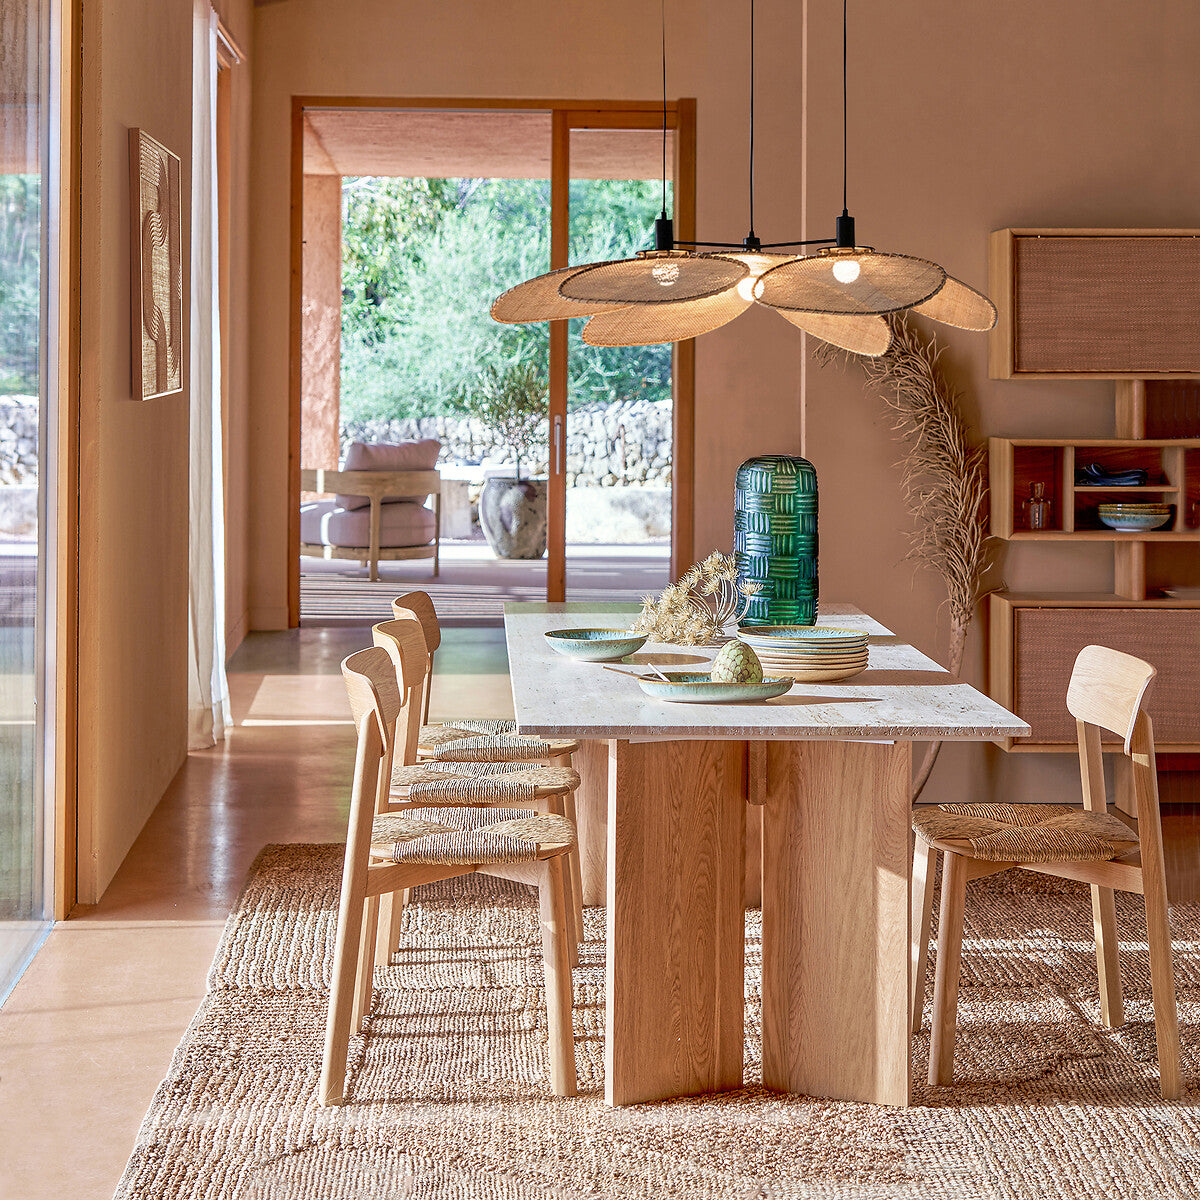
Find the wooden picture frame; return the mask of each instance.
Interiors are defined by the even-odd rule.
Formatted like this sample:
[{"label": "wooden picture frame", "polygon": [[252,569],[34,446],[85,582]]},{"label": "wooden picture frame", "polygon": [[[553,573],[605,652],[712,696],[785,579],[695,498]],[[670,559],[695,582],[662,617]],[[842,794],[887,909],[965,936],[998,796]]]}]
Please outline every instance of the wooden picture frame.
[{"label": "wooden picture frame", "polygon": [[181,159],[140,128],[129,129],[130,156],[132,392],[135,400],[148,400],[182,393],[184,385],[184,319],[182,265]]}]

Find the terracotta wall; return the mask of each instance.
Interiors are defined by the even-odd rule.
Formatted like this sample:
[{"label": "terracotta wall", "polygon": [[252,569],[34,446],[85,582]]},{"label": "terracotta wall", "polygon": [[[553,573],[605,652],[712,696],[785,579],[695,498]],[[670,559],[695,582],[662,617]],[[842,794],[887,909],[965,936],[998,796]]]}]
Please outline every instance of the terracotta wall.
[{"label": "terracotta wall", "polygon": [[[256,9],[253,275],[255,280],[252,455],[255,491],[251,511],[251,606],[254,628],[281,628],[287,624],[287,442],[290,100],[292,94],[565,98],[654,100],[660,86],[657,12],[640,0],[588,4],[525,0],[500,5],[461,0],[432,4],[386,0],[349,0],[337,6],[296,0]],[[763,448],[763,429],[770,430],[770,448],[797,451],[800,439],[799,370],[800,334],[767,314],[755,314],[697,344],[697,455],[699,466],[697,547],[706,549],[729,539],[731,493],[723,483],[743,458]],[[697,96],[700,108],[698,221],[709,237],[724,240],[743,237],[747,223],[745,185],[748,55],[744,8],[717,0],[671,0],[668,88],[673,96]],[[762,78],[770,82],[759,111],[760,185],[757,222],[798,238],[800,170],[801,5],[785,0],[759,0]],[[748,409],[760,416],[753,426],[730,417]]]},{"label": "terracotta wall", "polygon": [[[1004,4],[854,0],[851,7],[851,197],[864,242],[934,257],[973,285],[986,285],[986,234],[1005,225],[1197,225],[1200,167],[1195,147],[1200,10],[1188,0],[1132,6],[1120,0],[1017,0]],[[657,10],[634,0],[589,5],[536,0],[508,3],[293,0],[257,8],[255,73],[251,460],[256,464],[250,506],[250,615],[256,628],[281,628],[287,621],[287,427],[289,119],[291,94],[653,99],[658,87]],[[732,470],[751,453],[800,450],[802,434],[822,477],[822,595],[855,601],[933,654],[945,646],[938,586],[903,563],[906,524],[886,417],[853,375],[807,363],[800,335],[771,313],[757,310],[697,343],[695,548],[729,545]],[[830,231],[840,204],[840,7],[835,0],[759,0],[757,231],[768,241]],[[670,0],[669,89],[672,95],[698,98],[698,226],[703,237],[731,241],[745,232],[746,6],[721,0]],[[947,365],[963,388],[976,433],[1080,434],[1112,431],[1111,386],[988,382],[984,337],[949,333]],[[1013,760],[978,746],[948,752],[931,795],[941,797],[1015,786],[1046,797],[1072,785],[1072,767],[1063,757]],[[1102,548],[1026,546],[1004,558],[998,574],[1012,587],[1108,588],[1112,567]],[[966,671],[983,684],[982,642],[977,632]],[[808,93],[807,145],[803,145],[802,90]]]},{"label": "terracotta wall", "polygon": [[[1194,153],[1200,109],[1200,7],[1185,0],[1133,6],[1117,0],[1010,0],[1006,4],[966,5],[950,0],[924,0],[918,7],[879,0],[852,0],[850,7],[850,202],[862,243],[931,257],[974,286],[987,286],[986,241],[989,230],[1024,226],[1171,227],[1200,225],[1200,158]],[[809,454],[821,474],[822,591],[860,603],[936,658],[945,651],[947,622],[936,615],[943,594],[935,579],[904,564],[906,524],[887,417],[853,374],[809,363],[805,398]],[[985,337],[933,326],[947,348],[946,365],[961,388],[977,436],[1113,436],[1112,383],[997,381],[987,379]],[[809,0],[809,228],[829,227],[841,206],[840,6],[826,0]],[[1068,756],[1007,756],[988,747],[957,748],[943,757],[929,799],[1076,796],[1077,768]],[[1014,590],[1112,590],[1112,555],[1104,546],[1001,544],[996,579]],[[964,672],[977,685],[985,681],[984,638],[977,628]]]},{"label": "terracotta wall", "polygon": [[339,431],[342,291],[341,272],[341,175],[305,175],[304,180],[303,234],[305,249],[302,267],[301,462],[302,467],[338,469],[340,453]]},{"label": "terracotta wall", "polygon": [[[84,904],[98,899],[186,755],[186,678],[188,510],[188,390],[177,396],[146,402],[131,399],[129,175],[127,129],[139,125],[179,155],[183,164],[183,245],[191,245],[187,197],[190,193],[192,0],[104,0],[83,5],[82,189],[81,202],[80,622],[79,839],[78,897]],[[249,29],[247,0],[234,13],[243,29]],[[189,286],[186,249],[184,295]]]},{"label": "terracotta wall", "polygon": [[251,178],[250,169],[253,39],[253,0],[220,0],[213,5],[244,56],[242,63],[230,69],[230,187],[229,300],[231,316],[225,365],[229,377],[225,400],[226,552],[226,651],[231,656],[249,629],[247,516],[249,503],[249,432],[251,417],[249,382],[251,339],[247,316],[253,303],[250,285],[250,234]]}]

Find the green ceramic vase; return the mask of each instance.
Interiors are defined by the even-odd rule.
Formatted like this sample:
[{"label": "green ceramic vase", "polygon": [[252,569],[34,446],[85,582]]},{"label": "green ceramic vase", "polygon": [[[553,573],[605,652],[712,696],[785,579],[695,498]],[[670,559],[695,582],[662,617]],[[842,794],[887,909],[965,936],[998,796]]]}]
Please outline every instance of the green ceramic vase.
[{"label": "green ceramic vase", "polygon": [[786,624],[811,625],[816,623],[818,602],[818,491],[816,469],[804,458],[781,455],[765,455],[745,460],[736,473],[734,551],[740,578],[760,584],[762,588],[752,598],[742,623],[746,625]]}]

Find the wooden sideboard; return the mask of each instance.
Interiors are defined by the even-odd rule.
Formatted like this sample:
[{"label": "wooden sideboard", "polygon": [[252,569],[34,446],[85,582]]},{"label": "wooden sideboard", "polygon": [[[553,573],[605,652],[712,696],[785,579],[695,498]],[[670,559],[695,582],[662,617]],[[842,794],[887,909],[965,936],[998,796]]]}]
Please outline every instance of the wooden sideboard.
[{"label": "wooden sideboard", "polygon": [[[1101,643],[1152,662],[1160,670],[1147,707],[1154,723],[1157,748],[1164,754],[1200,753],[1200,601],[1182,601],[1164,598],[1132,603],[1121,597],[1080,593],[997,593],[990,601],[990,695],[1029,724],[1033,732],[1028,738],[1008,739],[1001,743],[1012,752],[1076,752],[1076,727],[1063,702],[1075,657],[1085,645]],[[1106,749],[1118,749],[1118,739],[1106,737]]]},{"label": "wooden sideboard", "polygon": [[[990,438],[990,533],[1011,542],[1099,544],[1112,555],[1112,591],[1104,594],[1054,592],[1000,593],[990,601],[990,694],[1032,726],[1032,736],[1002,743],[1013,752],[1075,752],[1075,734],[1063,704],[1071,660],[1084,644],[1101,643],[1139,655],[1160,670],[1149,705],[1159,744],[1160,787],[1163,801],[1200,801],[1200,716],[1190,681],[1200,660],[1200,602],[1167,597],[1163,589],[1186,589],[1194,597],[1200,587],[1200,268],[1200,229],[1059,229],[995,230],[989,244],[990,292],[998,307],[998,324],[989,336],[989,376],[1007,380],[1114,379],[1115,418],[1112,438]],[[1115,532],[1098,521],[1099,502],[1156,501],[1175,506],[1171,521],[1151,532]],[[1076,483],[1076,469],[1094,462],[1111,470],[1140,468],[1148,472],[1145,485],[1099,488]],[[1053,507],[1046,528],[1030,529],[1024,505],[1033,483],[1042,483]],[[1129,774],[1117,760],[1117,804],[1132,812]]]},{"label": "wooden sideboard", "polygon": [[998,322],[989,336],[989,373],[992,378],[1106,378],[1110,379],[1200,378],[1200,230],[1000,229],[991,235],[989,250],[989,288],[998,310]]}]

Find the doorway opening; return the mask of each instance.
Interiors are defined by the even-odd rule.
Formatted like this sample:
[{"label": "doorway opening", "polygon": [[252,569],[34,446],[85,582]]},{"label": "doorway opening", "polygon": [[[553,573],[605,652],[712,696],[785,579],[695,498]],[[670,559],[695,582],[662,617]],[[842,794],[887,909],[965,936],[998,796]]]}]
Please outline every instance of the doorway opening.
[{"label": "doorway opening", "polygon": [[[468,622],[498,620],[504,600],[629,600],[665,586],[675,561],[690,555],[691,344],[614,348],[586,346],[581,320],[528,326],[498,326],[487,313],[492,299],[509,286],[557,266],[626,256],[642,246],[661,205],[663,138],[661,105],[569,110],[555,105],[499,108],[472,101],[436,109],[387,102],[329,107],[297,100],[294,177],[300,211],[294,221],[297,289],[293,341],[293,481],[300,518],[295,531],[294,618],[310,625],[378,620],[392,594],[415,588],[429,590],[445,619]],[[488,494],[512,479],[543,505],[544,545],[496,544]],[[316,474],[377,464],[437,473],[413,478],[421,487],[373,508],[330,490],[340,478]],[[668,108],[667,199],[683,238],[691,209],[675,180],[694,178],[679,162],[692,145],[689,104]],[[522,406],[537,410],[525,424],[497,419],[497,411]],[[388,539],[419,544],[389,554]]]}]

